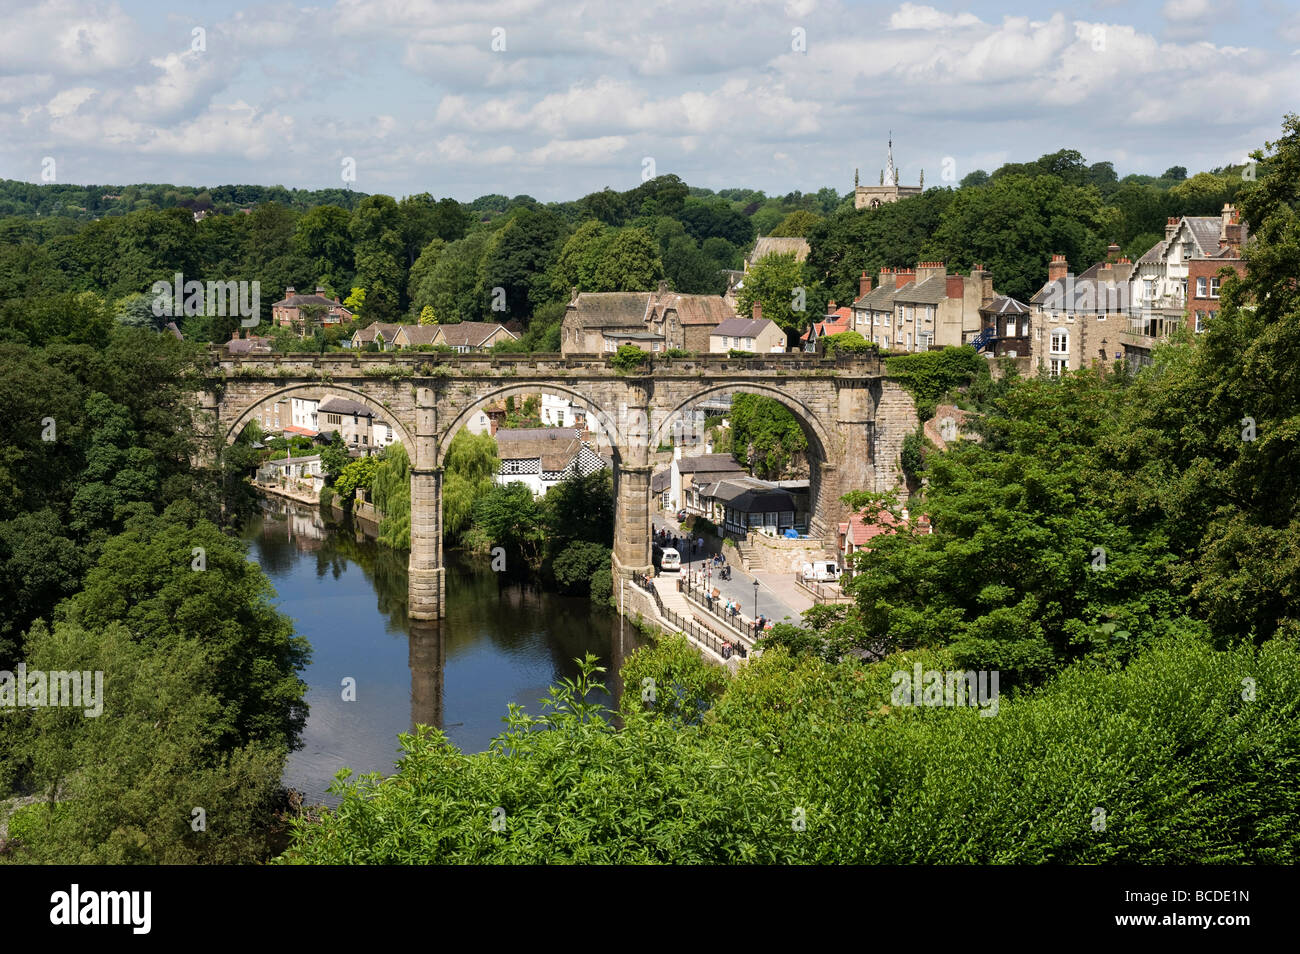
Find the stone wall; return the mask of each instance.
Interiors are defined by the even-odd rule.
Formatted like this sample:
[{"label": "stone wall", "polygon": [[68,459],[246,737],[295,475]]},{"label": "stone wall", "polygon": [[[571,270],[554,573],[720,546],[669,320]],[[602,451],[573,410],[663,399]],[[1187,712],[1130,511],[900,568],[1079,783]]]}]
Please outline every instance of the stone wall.
[{"label": "stone wall", "polygon": [[896,380],[882,379],[880,386],[880,391],[875,410],[876,415],[874,433],[875,485],[873,489],[877,492],[887,492],[901,485],[904,479],[901,468],[901,453],[904,438],[917,429],[920,423],[912,396]]},{"label": "stone wall", "polygon": [[786,574],[798,572],[805,563],[835,558],[833,549],[829,553],[821,540],[775,538],[751,532],[747,539],[747,550],[757,569],[769,572]]}]

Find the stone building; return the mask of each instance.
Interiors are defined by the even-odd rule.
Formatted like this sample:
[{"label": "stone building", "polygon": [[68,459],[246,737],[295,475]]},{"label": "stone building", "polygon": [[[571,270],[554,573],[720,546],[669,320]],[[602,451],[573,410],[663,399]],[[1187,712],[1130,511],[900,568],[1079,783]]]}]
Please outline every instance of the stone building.
[{"label": "stone building", "polygon": [[619,346],[629,344],[653,352],[675,349],[707,353],[711,331],[725,320],[736,317],[735,310],[722,296],[681,294],[669,290],[665,281],[655,292],[574,292],[561,327],[561,349],[563,354],[596,354],[614,352]]},{"label": "stone building", "polygon": [[1116,259],[1095,264],[1076,277],[1070,270],[1064,255],[1053,255],[1048,270],[1048,281],[1030,300],[1032,336],[1031,343],[1032,365],[1052,376],[1118,360],[1123,356],[1123,334],[1128,331],[1130,280],[1135,267],[1127,257],[1117,256],[1119,246],[1111,245],[1111,253]]},{"label": "stone building", "polygon": [[[298,294],[293,286],[287,286],[285,298],[272,304],[272,321],[278,326],[286,327],[299,326],[305,334],[314,322],[327,326],[353,320],[353,314],[339,302],[337,295],[332,299],[326,296],[323,286],[317,286],[314,294]],[[319,316],[308,319],[310,314],[302,311],[305,306],[320,311]]]},{"label": "stone building", "polygon": [[892,134],[889,140],[886,169],[882,170],[879,186],[864,186],[859,183],[855,172],[854,204],[856,209],[877,208],[884,204],[896,202],[904,198],[921,194],[923,186],[901,186],[898,182],[898,174],[892,154]]},{"label": "stone building", "polygon": [[860,296],[853,304],[853,328],[886,351],[915,352],[967,343],[984,329],[984,320],[979,310],[995,299],[992,274],[979,264],[968,275],[949,274],[943,262],[921,262],[913,269],[880,269],[878,286],[872,289],[872,279],[864,273],[860,280]]}]

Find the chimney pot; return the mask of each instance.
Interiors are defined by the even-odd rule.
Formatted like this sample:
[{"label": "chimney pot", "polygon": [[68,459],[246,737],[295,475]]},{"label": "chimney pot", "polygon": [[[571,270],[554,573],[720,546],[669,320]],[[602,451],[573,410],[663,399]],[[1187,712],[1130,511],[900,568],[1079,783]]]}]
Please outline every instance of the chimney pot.
[{"label": "chimney pot", "polygon": [[1048,270],[1048,282],[1054,282],[1063,279],[1066,275],[1068,271],[1068,265],[1065,255],[1061,254],[1053,254]]}]

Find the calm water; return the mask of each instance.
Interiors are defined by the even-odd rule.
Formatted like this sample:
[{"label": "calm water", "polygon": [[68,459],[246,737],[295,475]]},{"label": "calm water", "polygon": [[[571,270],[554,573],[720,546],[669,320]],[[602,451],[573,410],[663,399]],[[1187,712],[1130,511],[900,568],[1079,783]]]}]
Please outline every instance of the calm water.
[{"label": "calm water", "polygon": [[[463,752],[482,751],[502,729],[508,703],[517,702],[536,715],[549,686],[578,673],[574,659],[593,652],[609,670],[605,682],[613,694],[621,691],[615,675],[624,655],[637,645],[635,632],[627,626],[621,638],[618,615],[585,599],[544,592],[539,586],[503,581],[486,561],[450,553],[447,562],[447,618],[438,622],[408,620],[406,554],[382,547],[302,506],[277,500],[263,502],[263,511],[248,522],[243,531],[251,557],[263,567],[277,591],[279,607],[311,643],[314,659],[304,674],[310,713],[303,737],[304,747],[290,756],[284,783],[305,793],[309,802],[336,801],[325,792],[340,767],[391,774],[397,755],[397,735],[418,723],[442,728]],[[343,680],[355,678],[356,701],[343,702]],[[600,701],[613,708],[614,697],[602,695]]]}]

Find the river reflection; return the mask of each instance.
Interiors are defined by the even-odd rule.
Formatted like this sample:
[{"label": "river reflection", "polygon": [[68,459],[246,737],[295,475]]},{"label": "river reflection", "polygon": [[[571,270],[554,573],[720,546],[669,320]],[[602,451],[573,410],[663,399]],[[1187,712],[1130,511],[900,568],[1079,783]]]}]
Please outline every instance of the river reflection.
[{"label": "river reflection", "polygon": [[[359,531],[327,521],[315,510],[285,501],[270,501],[243,527],[251,558],[261,565],[277,590],[279,609],[294,619],[297,632],[311,641],[313,660],[304,674],[310,713],[303,735],[304,747],[289,757],[284,783],[305,793],[309,801],[336,801],[325,793],[335,773],[345,765],[354,771],[391,773],[397,754],[397,735],[420,723],[441,728],[462,751],[482,751],[502,728],[508,702],[517,702],[536,715],[549,686],[578,674],[574,659],[591,651],[607,667],[606,684],[612,693],[622,692],[616,675],[626,653],[639,644],[635,631],[621,624],[617,614],[584,598],[561,596],[524,583],[504,581],[487,562],[449,551],[447,558],[447,617],[437,622],[408,620],[406,556],[361,537]],[[344,680],[355,680],[355,701],[344,701]],[[615,708],[615,695],[601,695],[601,702]]]}]

